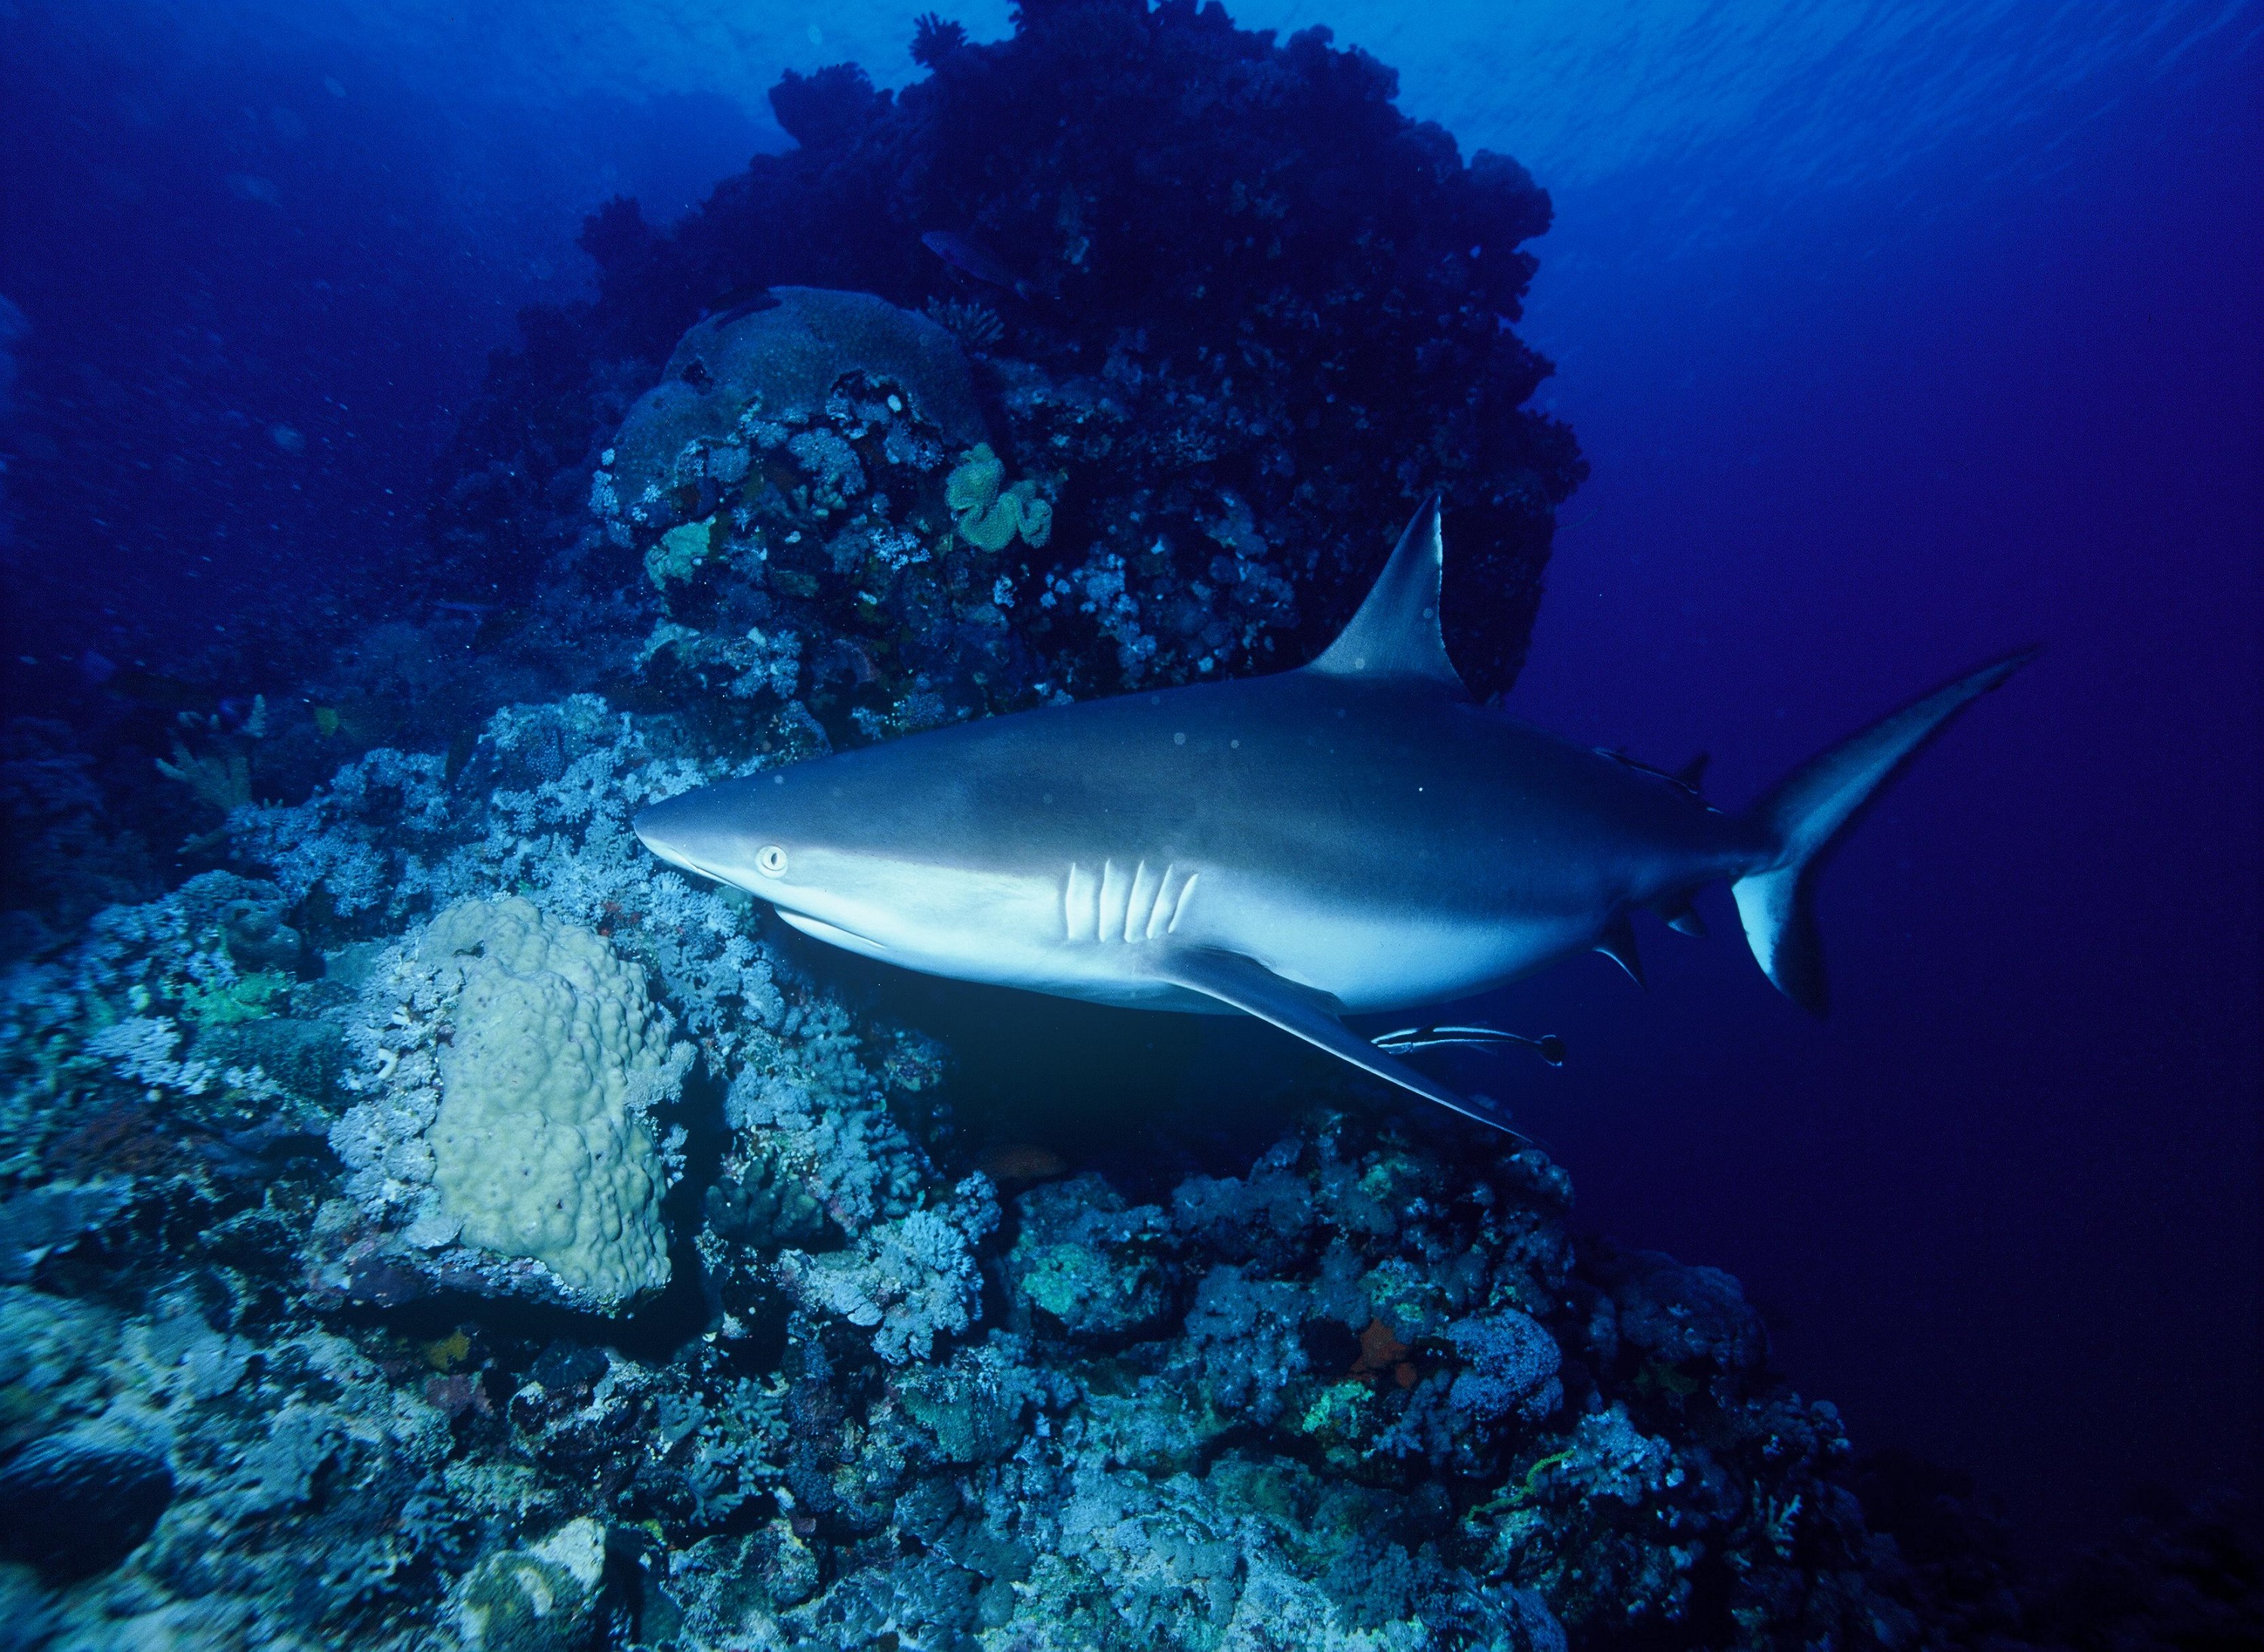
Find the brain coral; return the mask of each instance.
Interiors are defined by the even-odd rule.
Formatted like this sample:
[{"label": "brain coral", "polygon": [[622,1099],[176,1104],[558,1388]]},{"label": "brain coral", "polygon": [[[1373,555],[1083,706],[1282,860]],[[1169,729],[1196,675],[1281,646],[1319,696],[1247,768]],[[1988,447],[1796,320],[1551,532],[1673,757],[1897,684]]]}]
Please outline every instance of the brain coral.
[{"label": "brain coral", "polygon": [[985,434],[970,369],[954,337],[937,322],[868,293],[779,286],[773,308],[711,315],[687,330],[671,354],[660,383],[633,405],[615,440],[614,487],[625,508],[645,506],[647,489],[664,489],[686,480],[678,469],[687,447],[729,437],[744,411],[755,407],[768,419],[816,413],[840,377],[859,371],[900,385],[915,412],[960,446],[981,442]]},{"label": "brain coral", "polygon": [[453,1040],[439,1054],[443,1098],[429,1134],[442,1212],[461,1222],[463,1241],[498,1255],[541,1261],[576,1297],[607,1310],[660,1289],[671,1272],[659,1206],[665,1173],[642,1109],[663,1082],[669,1054],[665,1024],[649,1012],[642,968],[622,962],[599,935],[544,917],[529,901],[461,902],[436,918],[419,945],[423,962],[461,976]]}]

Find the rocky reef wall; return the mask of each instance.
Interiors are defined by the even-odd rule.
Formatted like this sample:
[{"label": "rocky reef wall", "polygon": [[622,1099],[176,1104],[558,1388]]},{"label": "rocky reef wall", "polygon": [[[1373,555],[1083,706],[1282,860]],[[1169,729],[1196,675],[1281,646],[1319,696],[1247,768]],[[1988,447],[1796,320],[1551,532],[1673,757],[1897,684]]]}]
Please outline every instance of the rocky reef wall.
[{"label": "rocky reef wall", "polygon": [[[772,99],[797,149],[758,158],[683,222],[660,232],[624,200],[592,217],[583,239],[603,273],[595,303],[528,313],[523,347],[499,359],[443,470],[432,516],[440,578],[515,588],[582,528],[572,515],[625,408],[669,368],[668,395],[693,402],[678,344],[696,322],[723,329],[776,286],[869,292],[950,326],[973,356],[997,451],[1015,475],[1043,479],[1056,520],[1050,545],[1021,543],[1005,570],[1020,586],[1105,576],[1154,644],[1120,665],[1107,648],[1078,691],[1297,663],[1333,634],[1421,495],[1443,488],[1458,526],[1447,599],[1449,648],[1482,696],[1514,679],[1539,597],[1555,511],[1585,474],[1570,431],[1526,405],[1549,367],[1512,331],[1535,264],[1524,244],[1549,226],[1549,199],[1513,160],[1484,152],[1464,160],[1448,134],[1398,113],[1392,71],[1316,28],[1285,41],[1236,29],[1219,7],[1089,0],[1026,6],[1010,39],[978,46],[954,24],[925,18],[914,50],[928,76],[892,96],[849,65],[786,78]],[[1069,679],[1093,652],[1077,618],[1011,616],[1010,626]],[[1239,628],[1185,611],[1189,591],[1251,578],[1269,592]]]}]

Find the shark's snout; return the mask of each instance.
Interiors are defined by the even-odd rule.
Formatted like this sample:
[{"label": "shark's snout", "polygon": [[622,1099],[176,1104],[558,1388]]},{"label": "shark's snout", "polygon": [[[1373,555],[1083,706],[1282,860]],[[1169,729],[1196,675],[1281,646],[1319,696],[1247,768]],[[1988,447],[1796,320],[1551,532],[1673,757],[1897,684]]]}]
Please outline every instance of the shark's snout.
[{"label": "shark's snout", "polygon": [[632,830],[646,848],[661,858],[673,862],[676,859],[669,830],[668,817],[664,812],[669,806],[663,804],[648,807],[637,812],[631,819]]},{"label": "shark's snout", "polygon": [[724,868],[729,863],[727,836],[713,818],[714,810],[702,807],[695,793],[650,805],[632,817],[631,827],[646,848],[670,865],[721,881],[736,881]]}]

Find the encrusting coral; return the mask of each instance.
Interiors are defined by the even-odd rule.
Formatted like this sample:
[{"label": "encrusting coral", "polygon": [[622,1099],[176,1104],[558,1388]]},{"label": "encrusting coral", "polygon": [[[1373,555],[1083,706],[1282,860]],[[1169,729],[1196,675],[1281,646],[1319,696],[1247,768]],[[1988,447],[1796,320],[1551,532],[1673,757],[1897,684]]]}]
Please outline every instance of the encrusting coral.
[{"label": "encrusting coral", "polygon": [[676,489],[698,493],[703,482],[734,482],[744,474],[744,453],[729,459],[729,438],[751,417],[782,422],[818,413],[838,380],[853,372],[896,386],[918,417],[959,444],[982,441],[985,431],[971,373],[954,338],[936,322],[866,293],[779,286],[763,298],[698,322],[677,342],[657,386],[632,405],[613,440],[612,479],[632,519],[643,519]]}]

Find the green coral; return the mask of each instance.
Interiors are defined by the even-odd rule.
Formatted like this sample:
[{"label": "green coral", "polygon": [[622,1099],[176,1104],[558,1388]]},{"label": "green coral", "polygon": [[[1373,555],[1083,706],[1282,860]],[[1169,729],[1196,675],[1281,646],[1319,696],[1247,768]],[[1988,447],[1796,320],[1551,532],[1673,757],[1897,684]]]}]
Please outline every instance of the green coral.
[{"label": "green coral", "polygon": [[481,1652],[573,1652],[593,1643],[604,1562],[604,1530],[595,1519],[574,1520],[533,1548],[491,1554],[465,1579],[457,1601],[457,1629],[462,1644]]},{"label": "green coral", "polygon": [[1291,1432],[1304,1436],[1321,1446],[1324,1461],[1332,1468],[1347,1471],[1366,1458],[1376,1407],[1375,1390],[1368,1384],[1356,1380],[1338,1382],[1318,1389],[1301,1412],[1293,1406],[1285,1420]]},{"label": "green coral", "polygon": [[183,990],[184,1011],[191,1019],[208,1026],[224,1026],[270,1017],[278,1012],[275,1001],[287,996],[291,984],[290,977],[278,970],[252,972],[226,982],[191,982]]},{"label": "green coral", "polygon": [[666,533],[647,552],[643,562],[646,570],[656,587],[664,590],[670,581],[688,581],[715,549],[716,518],[712,517],[700,521],[683,525]]},{"label": "green coral", "polygon": [[1021,1228],[1005,1269],[1011,1290],[1073,1337],[1109,1338],[1128,1334],[1165,1319],[1172,1307],[1174,1269],[1165,1255],[1170,1243],[1168,1218],[1155,1206],[1127,1210],[1122,1199],[1101,1177],[1087,1175],[1033,1189],[1020,1197]]},{"label": "green coral", "polygon": [[1076,1243],[1047,1244],[1018,1243],[1013,1260],[1017,1284],[1034,1305],[1074,1330],[1086,1335],[1108,1335],[1128,1331],[1154,1319],[1169,1303],[1158,1270],[1137,1258],[1125,1264],[1103,1252]]},{"label": "green coral", "polygon": [[987,444],[976,444],[946,479],[946,497],[960,533],[976,548],[993,553],[1004,549],[1018,534],[1033,548],[1042,547],[1049,540],[1053,506],[1039,495],[1035,482],[1026,479],[1001,490],[1006,467]]}]

